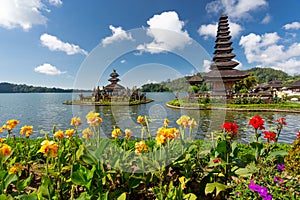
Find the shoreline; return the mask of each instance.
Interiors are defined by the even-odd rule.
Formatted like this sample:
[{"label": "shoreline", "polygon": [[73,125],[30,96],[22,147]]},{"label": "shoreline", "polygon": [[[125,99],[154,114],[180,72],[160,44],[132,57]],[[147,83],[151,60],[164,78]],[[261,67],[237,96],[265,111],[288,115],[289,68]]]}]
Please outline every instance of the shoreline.
[{"label": "shoreline", "polygon": [[103,104],[100,102],[63,102],[64,105],[70,105],[87,106],[132,106],[137,105],[150,103],[154,101],[153,99],[147,99],[146,101],[136,102],[137,103],[123,102],[112,102]]},{"label": "shoreline", "polygon": [[166,102],[166,106],[170,108],[176,109],[191,110],[226,110],[230,111],[247,112],[281,112],[292,113],[296,113],[300,114],[300,110],[289,110],[271,109],[262,108],[264,109],[257,108],[255,109],[249,109],[235,108],[213,107],[207,108],[209,107],[204,108],[186,107],[180,107],[171,105],[167,103]]}]

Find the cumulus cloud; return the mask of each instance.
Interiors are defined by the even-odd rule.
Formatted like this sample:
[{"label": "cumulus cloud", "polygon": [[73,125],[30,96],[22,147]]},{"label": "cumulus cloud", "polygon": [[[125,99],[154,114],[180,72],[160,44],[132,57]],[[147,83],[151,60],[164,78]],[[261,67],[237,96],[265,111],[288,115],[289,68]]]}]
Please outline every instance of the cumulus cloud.
[{"label": "cumulus cloud", "polygon": [[203,71],[205,72],[209,72],[210,71],[210,67],[212,63],[212,61],[206,60],[204,60],[203,63]]},{"label": "cumulus cloud", "polygon": [[167,11],[169,12],[164,12],[160,14],[155,15],[146,22],[149,26],[147,29],[147,35],[153,38],[152,42],[146,44],[142,44],[137,47],[137,50],[144,51],[152,53],[159,53],[168,51],[172,51],[176,49],[183,49],[187,45],[191,43],[191,39],[187,31],[183,29],[185,24],[184,22],[180,20],[178,14],[174,11]]},{"label": "cumulus cloud", "polygon": [[0,1],[0,26],[5,27],[3,28],[11,29],[19,27],[26,31],[30,29],[33,25],[42,25],[46,24],[47,20],[47,19],[41,12],[42,10],[46,10],[46,8],[43,3],[39,0],[2,0],[4,1]]},{"label": "cumulus cloud", "polygon": [[51,5],[58,6],[62,5],[64,3],[60,0],[48,0]]},{"label": "cumulus cloud", "polygon": [[272,18],[270,14],[267,13],[261,22],[262,24],[266,24],[270,23]]},{"label": "cumulus cloud", "polygon": [[[217,33],[218,24],[216,22],[215,24],[201,25],[198,30],[198,33],[203,36],[204,36],[204,39],[208,39],[210,37],[216,37]],[[238,37],[242,31],[243,29],[243,27],[238,24],[233,22],[229,22],[230,32],[231,30],[231,36],[234,38]]]},{"label": "cumulus cloud", "polygon": [[65,73],[67,72],[63,72],[59,70],[54,66],[50,64],[46,63],[45,63],[41,65],[36,67],[34,70],[36,72],[48,75],[60,75],[64,73]]},{"label": "cumulus cloud", "polygon": [[52,51],[62,51],[69,55],[79,54],[88,55],[88,52],[82,49],[77,45],[71,44],[60,40],[56,37],[45,33],[46,34],[41,35],[40,38],[42,45],[49,48]]},{"label": "cumulus cloud", "polygon": [[287,24],[282,27],[286,30],[296,29],[294,30],[300,29],[300,23],[298,22],[292,22],[294,23]]},{"label": "cumulus cloud", "polygon": [[102,44],[104,47],[110,44],[118,41],[127,40],[133,40],[133,39],[130,33],[128,33],[121,28],[123,27],[115,27],[112,25],[109,26],[109,27],[112,32],[112,36],[107,37],[102,40]]},{"label": "cumulus cloud", "polygon": [[251,17],[249,13],[263,7],[266,7],[268,4],[266,0],[250,0],[252,1],[246,0],[216,0],[211,2],[206,5],[206,11],[209,13],[218,13],[221,11],[225,12],[229,16],[234,19],[246,18]]},{"label": "cumulus cloud", "polygon": [[254,63],[266,67],[270,67],[282,70],[290,74],[300,73],[300,43],[294,43],[288,46],[288,45],[284,46],[283,42],[284,40],[275,32],[273,33],[266,33],[262,35],[257,35],[253,33],[242,37],[239,43],[244,49],[245,55],[247,59],[248,63]]}]

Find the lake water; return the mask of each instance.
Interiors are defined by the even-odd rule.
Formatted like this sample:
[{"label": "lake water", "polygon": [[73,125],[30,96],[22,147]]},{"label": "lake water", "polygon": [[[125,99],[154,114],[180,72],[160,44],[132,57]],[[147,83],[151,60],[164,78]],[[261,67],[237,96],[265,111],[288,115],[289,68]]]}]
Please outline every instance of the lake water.
[{"label": "lake water", "polygon": [[[177,126],[175,122],[181,115],[188,115],[196,119],[199,125],[196,132],[197,137],[202,137],[210,132],[214,130],[219,130],[224,121],[235,121],[240,126],[239,131],[240,138],[239,141],[244,142],[249,142],[249,137],[253,135],[253,130],[248,125],[249,119],[256,115],[260,115],[265,121],[267,130],[274,128],[274,121],[281,117],[285,117],[287,122],[287,126],[285,126],[280,136],[279,142],[292,143],[300,129],[300,115],[291,113],[257,112],[210,111],[188,110],[183,110],[167,108],[165,105],[166,102],[175,98],[174,93],[147,93],[147,97],[154,99],[154,102],[149,103],[136,106],[115,106],[113,107],[77,106],[64,105],[63,102],[77,98],[79,94],[63,93],[19,93],[15,94],[0,94],[0,126],[10,119],[18,119],[20,123],[14,131],[14,134],[18,133],[20,128],[24,125],[33,125],[35,131],[32,137],[44,137],[39,131],[43,130],[51,134],[53,125],[56,125],[57,129],[65,130],[71,128],[70,121],[73,116],[80,116],[84,124],[80,127],[81,131],[89,125],[85,122],[85,116],[89,111],[94,110],[99,113],[103,119],[102,132],[109,137],[114,125],[119,126],[124,131],[126,127],[132,129],[136,137],[140,135],[140,126],[135,122],[138,115],[146,115],[151,118],[150,127],[154,136],[157,129],[163,125],[163,121],[166,117],[171,121],[169,126]],[[4,132],[2,136],[5,137]]]}]

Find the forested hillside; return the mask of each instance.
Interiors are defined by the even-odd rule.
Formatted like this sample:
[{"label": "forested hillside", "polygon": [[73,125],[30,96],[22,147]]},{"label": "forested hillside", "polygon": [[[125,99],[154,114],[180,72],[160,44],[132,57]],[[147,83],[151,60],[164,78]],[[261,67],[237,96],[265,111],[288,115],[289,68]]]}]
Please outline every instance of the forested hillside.
[{"label": "forested hillside", "polygon": [[55,88],[39,87],[24,85],[26,84],[21,84],[21,85],[9,83],[3,82],[4,83],[0,83],[0,93],[58,93],[71,92],[74,90],[68,89],[68,90],[57,88]]}]

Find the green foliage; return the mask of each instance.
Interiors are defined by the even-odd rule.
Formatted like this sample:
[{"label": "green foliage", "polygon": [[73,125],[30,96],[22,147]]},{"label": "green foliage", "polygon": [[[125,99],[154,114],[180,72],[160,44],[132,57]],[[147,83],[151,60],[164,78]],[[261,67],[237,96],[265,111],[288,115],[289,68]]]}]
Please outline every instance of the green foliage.
[{"label": "green foliage", "polygon": [[151,84],[147,84],[143,85],[141,91],[144,92],[169,92],[170,90],[170,89],[163,85],[158,83],[149,83]]},{"label": "green foliage", "polygon": [[0,83],[0,93],[42,93],[40,92],[47,93],[49,92],[54,93],[58,93],[71,92],[74,91],[70,89],[66,90],[67,89],[53,88],[41,87],[29,86],[24,84],[20,85],[3,82],[4,83]]},{"label": "green foliage", "polygon": [[246,93],[252,89],[257,83],[258,81],[256,76],[254,76],[251,72],[249,77],[248,75],[248,77],[243,79],[243,80],[235,82],[235,85],[234,83],[233,87],[237,93]]},{"label": "green foliage", "polygon": [[289,151],[286,157],[285,158],[285,167],[288,173],[292,176],[300,176],[300,136],[298,136],[293,143],[292,147]]},{"label": "green foliage", "polygon": [[289,77],[290,76],[286,73],[280,70],[276,70],[271,68],[261,68],[255,67],[257,68],[252,68],[248,70],[247,71],[252,73],[257,79],[259,84],[262,83],[266,83],[275,80],[281,80],[283,81],[288,79]]}]

